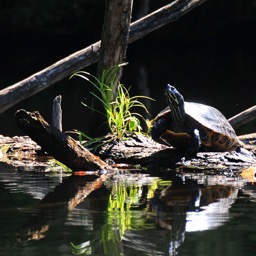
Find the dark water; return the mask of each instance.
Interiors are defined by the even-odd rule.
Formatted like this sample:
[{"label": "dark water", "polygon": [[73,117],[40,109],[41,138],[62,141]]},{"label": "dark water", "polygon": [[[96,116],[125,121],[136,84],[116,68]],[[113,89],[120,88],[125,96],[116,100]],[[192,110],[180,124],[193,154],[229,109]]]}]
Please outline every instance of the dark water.
[{"label": "dark water", "polygon": [[111,178],[103,180],[97,176],[83,177],[57,175],[34,172],[25,172],[1,165],[0,174],[0,200],[1,204],[0,213],[0,255],[70,255],[74,254],[81,255],[224,255],[255,255],[256,231],[255,233],[256,214],[255,186],[237,177],[231,177],[220,175],[206,176],[202,174],[192,174],[167,172],[169,178],[149,175],[141,171],[129,173],[121,172]]}]

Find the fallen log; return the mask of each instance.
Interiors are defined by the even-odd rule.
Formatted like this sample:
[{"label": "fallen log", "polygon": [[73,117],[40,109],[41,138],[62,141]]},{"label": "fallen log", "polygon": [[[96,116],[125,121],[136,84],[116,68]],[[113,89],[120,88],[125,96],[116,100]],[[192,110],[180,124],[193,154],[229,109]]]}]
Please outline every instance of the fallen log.
[{"label": "fallen log", "polygon": [[110,158],[117,163],[138,164],[146,166],[154,165],[163,166],[174,167],[177,161],[182,160],[180,159],[184,156],[184,152],[178,150],[156,142],[150,138],[143,135],[131,134],[121,140],[117,141],[113,141],[109,143],[104,144],[97,153],[101,158]]},{"label": "fallen log", "polygon": [[115,170],[101,159],[110,158],[116,163],[137,164],[144,166],[160,168],[162,167],[169,168],[174,168],[178,165],[189,166],[193,165],[195,169],[211,169],[219,170],[234,169],[238,170],[242,167],[247,167],[256,163],[256,159],[254,155],[249,152],[199,152],[196,158],[185,161],[183,151],[154,142],[151,138],[141,135],[131,134],[122,140],[113,140],[103,145],[97,153],[99,157],[94,155],[69,136],[58,129],[49,125],[38,112],[28,112],[24,110],[18,110],[15,115],[15,121],[22,131],[29,136],[51,156],[55,158],[70,168],[74,171],[85,170],[83,171]]},{"label": "fallen log", "polygon": [[236,130],[242,127],[255,120],[256,118],[256,105],[245,110],[231,118],[228,119],[228,120],[234,129]]},{"label": "fallen log", "polygon": [[[101,42],[99,41],[81,50],[76,52],[46,68],[15,84],[12,85],[0,91],[0,114],[19,102],[45,89],[66,77],[81,69],[91,65],[97,62],[99,57],[100,47]],[[132,23],[130,29],[128,43],[130,43],[165,25],[170,22],[175,21],[207,0],[177,0]]]},{"label": "fallen log", "polygon": [[58,129],[49,125],[43,118],[39,112],[28,112],[21,109],[16,112],[15,116],[15,120],[20,129],[39,145],[45,151],[50,155],[56,159],[61,162],[74,171],[79,171],[83,170],[87,171],[108,170],[112,170],[114,169],[98,157],[94,155],[87,150],[78,143],[70,136],[62,132]]},{"label": "fallen log", "polygon": [[171,147],[166,146],[153,141],[152,139],[144,136],[134,134],[121,141],[110,143],[105,145],[99,150],[98,154],[102,159],[107,157],[112,159],[118,163],[139,164],[143,166],[147,166],[151,169],[170,168],[175,168],[178,166],[182,166],[191,170],[195,169],[205,171],[203,172],[211,171],[238,170],[256,164],[256,157],[248,151],[240,152],[233,151],[229,152],[201,152],[197,153],[197,156],[191,159],[185,159],[184,155],[184,151]]},{"label": "fallen log", "polygon": [[244,143],[244,146],[242,147],[247,148],[245,149],[252,151],[255,155],[256,153],[256,133],[252,133],[250,134],[239,135],[238,138],[238,139]]}]

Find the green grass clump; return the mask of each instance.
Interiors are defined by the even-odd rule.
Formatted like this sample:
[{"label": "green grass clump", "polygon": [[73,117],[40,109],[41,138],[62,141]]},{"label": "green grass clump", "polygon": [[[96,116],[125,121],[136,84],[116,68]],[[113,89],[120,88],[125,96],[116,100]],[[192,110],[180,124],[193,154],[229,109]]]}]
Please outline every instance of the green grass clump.
[{"label": "green grass clump", "polygon": [[[143,132],[140,123],[140,119],[145,120],[142,115],[134,111],[133,112],[134,108],[141,108],[148,112],[146,107],[140,100],[141,98],[152,99],[148,97],[144,96],[136,96],[130,97],[129,90],[124,87],[121,83],[118,84],[115,93],[114,83],[116,74],[118,70],[123,64],[121,64],[112,68],[108,70],[103,71],[102,75],[100,79],[85,71],[80,71],[76,72],[73,76],[77,76],[82,78],[89,82],[95,89],[96,93],[90,92],[102,105],[104,108],[104,112],[100,112],[94,109],[93,110],[98,112],[104,115],[109,128],[112,135],[121,140],[127,132]],[[87,107],[93,109],[83,102],[82,104]],[[113,96],[116,92],[116,98],[113,101]],[[106,81],[111,81],[107,85]]]}]

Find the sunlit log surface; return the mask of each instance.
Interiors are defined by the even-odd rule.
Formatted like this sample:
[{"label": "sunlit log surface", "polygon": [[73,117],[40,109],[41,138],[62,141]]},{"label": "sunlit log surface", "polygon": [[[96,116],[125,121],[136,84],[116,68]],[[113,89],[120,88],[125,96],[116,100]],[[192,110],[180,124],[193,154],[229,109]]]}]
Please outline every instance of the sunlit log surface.
[{"label": "sunlit log surface", "polygon": [[145,165],[152,169],[169,168],[175,168],[179,167],[183,168],[187,168],[191,170],[195,169],[199,169],[206,172],[210,171],[220,171],[229,170],[238,171],[246,167],[256,164],[256,159],[253,153],[241,148],[241,152],[232,151],[230,152],[199,152],[196,157],[189,159],[185,159],[184,155],[184,151],[178,150],[174,148],[165,146],[155,142],[150,138],[140,135],[134,135],[125,140],[104,145],[102,149],[100,150],[98,155],[103,158],[108,157],[112,159],[116,162]]},{"label": "sunlit log surface", "polygon": [[74,171],[86,170],[112,170],[114,169],[101,159],[111,158],[115,163],[141,164],[139,165],[159,168],[163,167],[168,168],[174,168],[181,165],[185,168],[199,168],[203,170],[215,169],[216,170],[236,170],[256,164],[256,159],[254,154],[242,148],[238,151],[226,152],[201,152],[197,153],[197,157],[190,159],[185,159],[183,151],[154,142],[151,138],[141,135],[130,135],[126,138],[122,140],[117,140],[113,138],[109,143],[104,144],[98,152],[96,156],[91,153],[68,135],[49,125],[38,112],[31,113],[24,110],[20,110],[16,112],[15,118],[17,125],[50,155],[66,165]]},{"label": "sunlit log surface", "polygon": [[111,170],[112,168],[106,163],[83,147],[72,138],[68,135],[62,132],[58,129],[50,126],[42,117],[39,112],[28,112],[24,110],[18,110],[15,115],[15,120],[17,124],[23,132],[33,139],[37,144],[41,146],[43,150],[56,159],[61,162],[74,171],[89,170],[93,171],[96,170]]}]

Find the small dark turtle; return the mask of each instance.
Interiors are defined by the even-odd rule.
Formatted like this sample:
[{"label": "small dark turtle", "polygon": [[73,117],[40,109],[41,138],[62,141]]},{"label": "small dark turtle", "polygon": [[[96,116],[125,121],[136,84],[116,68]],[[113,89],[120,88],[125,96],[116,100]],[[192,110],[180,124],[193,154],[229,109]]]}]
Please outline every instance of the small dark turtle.
[{"label": "small dark turtle", "polygon": [[239,141],[234,130],[230,124],[220,111],[213,107],[207,105],[191,102],[184,102],[183,96],[178,92],[176,88],[168,84],[165,91],[168,107],[161,111],[152,121],[152,125],[151,135],[153,139],[159,142],[163,141],[172,146],[179,149],[186,150],[191,155],[195,155],[199,150],[201,145],[206,151],[229,151],[236,150],[240,145]]}]

